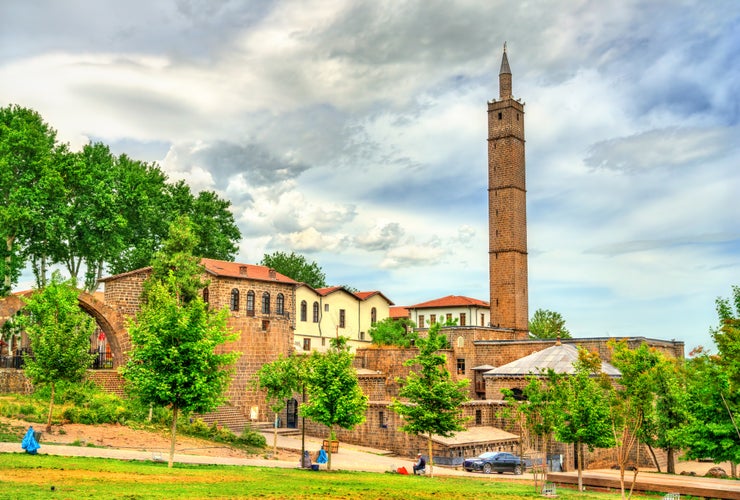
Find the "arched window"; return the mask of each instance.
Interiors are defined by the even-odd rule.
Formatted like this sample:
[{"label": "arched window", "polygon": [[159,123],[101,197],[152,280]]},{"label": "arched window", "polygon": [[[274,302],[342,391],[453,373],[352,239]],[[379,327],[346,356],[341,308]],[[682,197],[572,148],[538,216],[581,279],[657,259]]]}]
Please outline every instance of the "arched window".
[{"label": "arched window", "polygon": [[202,294],[203,300],[205,303],[209,303],[209,290],[207,287],[203,289]]},{"label": "arched window", "polygon": [[371,325],[374,325],[377,321],[377,311],[375,307],[374,306],[371,310]]},{"label": "arched window", "polygon": [[238,289],[234,288],[231,292],[230,301],[230,309],[233,311],[238,311],[239,307],[240,295]]},{"label": "arched window", "polygon": [[463,336],[459,336],[457,339],[457,347],[460,348],[464,347],[464,338]]},{"label": "arched window", "polygon": [[318,302],[314,302],[313,305],[313,322],[318,324],[319,320],[319,306]]},{"label": "arched window", "polygon": [[250,290],[247,295],[247,303],[246,308],[247,316],[251,316],[253,317],[255,313],[255,294],[254,292]]},{"label": "arched window", "polygon": [[307,321],[307,303],[305,300],[301,301],[300,310],[300,321],[304,321],[303,322]]},{"label": "arched window", "polygon": [[268,292],[264,292],[262,296],[262,313],[265,314],[270,314],[270,295]]},{"label": "arched window", "polygon": [[279,293],[276,298],[276,314],[280,315],[284,315],[285,314],[284,307],[284,295],[281,293]]}]

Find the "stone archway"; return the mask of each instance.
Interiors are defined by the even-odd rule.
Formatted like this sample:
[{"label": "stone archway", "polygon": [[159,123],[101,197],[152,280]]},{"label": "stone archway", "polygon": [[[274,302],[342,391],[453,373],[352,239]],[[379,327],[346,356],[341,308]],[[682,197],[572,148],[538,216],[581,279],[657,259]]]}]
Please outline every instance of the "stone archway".
[{"label": "stone archway", "polygon": [[[78,299],[79,307],[93,318],[105,334],[110,346],[113,357],[113,369],[125,364],[131,345],[126,326],[125,318],[117,311],[87,292],[80,292]],[[0,299],[0,321],[6,320],[16,314],[25,305],[17,294]]]}]

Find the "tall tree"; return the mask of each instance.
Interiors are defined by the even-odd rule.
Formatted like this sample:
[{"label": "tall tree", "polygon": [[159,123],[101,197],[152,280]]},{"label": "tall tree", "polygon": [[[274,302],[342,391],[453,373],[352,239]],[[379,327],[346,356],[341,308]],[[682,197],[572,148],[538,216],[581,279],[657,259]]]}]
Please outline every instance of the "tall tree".
[{"label": "tall tree", "polygon": [[463,430],[466,419],[462,416],[461,404],[469,400],[466,389],[469,380],[453,381],[447,366],[446,355],[439,351],[447,346],[447,338],[440,333],[440,323],[431,324],[426,338],[419,338],[416,342],[419,352],[417,356],[405,362],[406,366],[419,366],[418,370],[412,370],[404,380],[399,380],[401,387],[398,396],[404,400],[393,399],[391,409],[403,417],[405,422],[399,429],[407,433],[420,436],[426,436],[430,470],[430,475],[433,475],[433,455],[432,440],[433,436],[450,437]]},{"label": "tall tree", "polygon": [[262,365],[256,375],[257,386],[265,392],[266,400],[275,414],[273,442],[273,454],[277,452],[277,433],[279,412],[286,406],[286,401],[292,397],[294,393],[301,389],[305,376],[303,368],[303,359],[295,356],[285,357],[281,355],[272,362]]},{"label": "tall tree", "polygon": [[302,255],[297,254],[293,252],[289,254],[279,251],[269,254],[264,254],[260,264],[274,269],[278,272],[299,282],[305,283],[313,288],[319,288],[326,287],[326,277],[320,266],[314,261],[310,262]]},{"label": "tall tree", "polygon": [[21,322],[28,336],[33,356],[25,356],[25,372],[34,385],[49,386],[51,395],[46,430],[50,433],[55,395],[56,384],[61,381],[78,382],[84,378],[86,371],[92,364],[94,357],[90,352],[90,339],[95,330],[95,324],[92,318],[80,309],[77,298],[79,293],[73,280],[64,281],[59,272],[55,271],[48,286],[23,299],[26,303]]},{"label": "tall tree", "polygon": [[597,353],[591,353],[579,347],[579,359],[574,364],[575,373],[562,379],[564,383],[557,386],[556,396],[563,411],[562,419],[556,429],[556,438],[562,442],[574,444],[578,458],[578,490],[583,491],[582,475],[583,467],[583,444],[591,451],[595,448],[610,448],[615,444],[610,418],[611,382],[601,377],[601,361]]},{"label": "tall tree", "polygon": [[227,326],[228,311],[224,310],[211,310],[197,291],[203,286],[201,269],[191,252],[195,242],[189,221],[185,218],[172,226],[170,237],[156,257],[151,276],[145,283],[142,308],[128,327],[132,343],[131,358],[122,372],[131,390],[142,402],[172,409],[171,440],[169,467],[173,465],[178,413],[210,412],[224,400],[224,393],[231,379],[232,365],[240,354],[236,352],[219,353],[219,346],[236,338]]},{"label": "tall tree", "polygon": [[[352,365],[353,356],[350,352],[345,336],[330,340],[332,346],[326,353],[313,352],[310,358],[307,376],[307,389],[308,401],[302,404],[300,409],[303,416],[328,427],[328,440],[331,444],[335,426],[347,429],[351,429],[365,421],[365,414],[368,398],[361,391],[355,370]],[[332,453],[329,445],[327,469],[331,470]]]},{"label": "tall tree", "polygon": [[740,390],[740,286],[732,286],[732,299],[716,298],[716,308],[719,319],[719,326],[710,330],[712,336],[718,348],[720,356],[717,361],[726,369],[735,390]]},{"label": "tall tree", "polygon": [[408,348],[412,346],[418,337],[418,333],[414,331],[414,323],[410,320],[406,318],[397,319],[395,318],[386,318],[370,326],[369,333],[373,344],[378,345],[388,345]]},{"label": "tall tree", "polygon": [[24,248],[28,243],[34,227],[44,223],[42,215],[47,203],[46,197],[51,193],[57,193],[60,184],[58,176],[54,175],[53,165],[51,161],[56,142],[56,132],[33,110],[15,105],[0,108],[0,236],[2,240],[0,246],[0,272],[2,279],[0,286],[0,296],[7,295],[17,280],[25,264]]},{"label": "tall tree", "polygon": [[[562,402],[557,396],[557,388],[565,375],[556,373],[552,369],[538,375],[529,375],[527,385],[523,388],[521,397],[516,397],[512,390],[505,389],[504,394],[508,404],[507,409],[512,409],[519,418],[523,428],[530,434],[538,437],[542,444],[542,451],[546,462],[548,454],[548,444],[562,419]],[[535,474],[535,488],[539,493],[547,480],[547,463],[545,462],[543,482],[539,485],[537,474]]]},{"label": "tall tree", "polygon": [[569,331],[565,326],[565,321],[559,313],[550,310],[542,309],[537,309],[529,322],[529,327],[530,337],[539,339],[566,338],[572,338]]}]

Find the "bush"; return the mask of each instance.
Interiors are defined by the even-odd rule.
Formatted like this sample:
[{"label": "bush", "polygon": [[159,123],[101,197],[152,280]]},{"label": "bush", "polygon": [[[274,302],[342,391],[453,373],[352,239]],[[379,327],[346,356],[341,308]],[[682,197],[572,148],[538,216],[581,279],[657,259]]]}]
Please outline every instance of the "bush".
[{"label": "bush", "polygon": [[262,448],[266,447],[266,439],[264,435],[254,430],[247,426],[243,431],[236,441],[237,443],[249,446],[257,447]]}]

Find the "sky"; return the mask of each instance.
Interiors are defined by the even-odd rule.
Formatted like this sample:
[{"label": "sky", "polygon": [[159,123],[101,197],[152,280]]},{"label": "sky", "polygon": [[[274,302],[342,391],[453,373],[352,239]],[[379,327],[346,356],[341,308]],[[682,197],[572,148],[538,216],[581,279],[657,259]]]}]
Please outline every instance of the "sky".
[{"label": "sky", "polygon": [[[644,337],[685,342],[686,353],[700,345],[714,349],[709,329],[717,325],[715,299],[730,296],[740,279],[740,3],[734,0],[594,1],[406,0],[311,1],[218,0],[1,0],[0,5],[0,106],[15,104],[35,109],[75,151],[90,141],[103,141],[116,153],[159,164],[172,181],[185,179],[195,191],[213,190],[229,200],[243,236],[236,261],[257,264],[266,252],[295,251],[320,264],[330,284],[381,291],[397,305],[409,305],[452,294],[488,300],[487,101],[498,97],[498,77],[504,41],[513,77],[513,95],[525,103],[530,316],[538,308],[560,312],[574,337]],[[31,288],[31,275],[25,272],[17,289]]]}]

